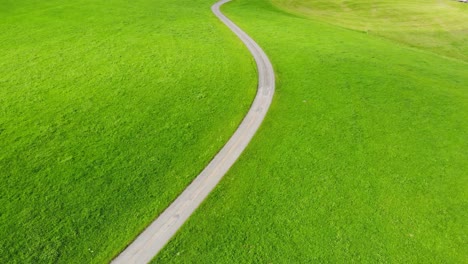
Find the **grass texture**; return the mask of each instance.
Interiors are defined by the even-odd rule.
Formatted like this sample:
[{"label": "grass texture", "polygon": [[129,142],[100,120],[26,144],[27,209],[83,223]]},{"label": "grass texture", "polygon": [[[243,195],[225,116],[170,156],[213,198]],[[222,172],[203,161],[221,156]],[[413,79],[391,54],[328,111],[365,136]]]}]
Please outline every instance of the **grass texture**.
[{"label": "grass texture", "polygon": [[271,0],[274,5],[284,10],[303,17],[311,18],[347,28],[390,39],[397,42],[468,62],[468,28],[467,24],[468,18],[468,6],[453,0],[414,0],[410,1],[404,0],[376,0],[372,1],[364,0],[340,1],[314,0]]},{"label": "grass texture", "polygon": [[144,229],[185,187],[204,167],[232,134],[248,109],[256,91],[256,77],[253,62],[244,46],[210,13],[210,1],[122,0],[93,1],[89,0],[0,0],[0,195],[0,263],[104,263],[109,261]]},{"label": "grass texture", "polygon": [[[466,221],[467,217],[468,123],[467,63],[460,59],[454,59],[400,44],[380,37],[291,14],[264,0],[237,0],[224,7],[224,11],[262,46],[273,62],[277,75],[278,87],[270,112],[250,146],[220,184],[175,237],[155,259],[153,263],[465,263],[468,257]],[[399,7],[400,1],[378,1],[390,6]],[[399,19],[399,13],[393,13],[387,19]]]}]

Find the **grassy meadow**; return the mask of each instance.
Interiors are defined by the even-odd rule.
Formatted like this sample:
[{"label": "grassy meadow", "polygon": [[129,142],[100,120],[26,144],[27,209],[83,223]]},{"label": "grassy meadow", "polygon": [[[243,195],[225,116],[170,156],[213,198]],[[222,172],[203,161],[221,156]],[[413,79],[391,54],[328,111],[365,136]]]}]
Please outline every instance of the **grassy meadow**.
[{"label": "grassy meadow", "polygon": [[411,46],[446,56],[468,61],[468,6],[453,0],[376,0],[372,1],[364,0],[340,1],[313,0],[271,0],[273,4],[279,8],[302,17],[306,17],[316,20],[382,37]]},{"label": "grassy meadow", "polygon": [[[392,37],[383,37],[379,34],[369,34],[352,26],[362,24],[360,10],[372,9],[362,1],[345,1],[351,11],[333,7],[327,8],[326,12],[334,13],[337,17],[315,16],[316,6],[333,6],[330,1],[301,1],[312,10],[302,13],[290,13],[298,6],[288,6],[289,2],[260,0],[237,0],[224,6],[224,12],[257,41],[270,57],[277,73],[278,86],[270,112],[250,146],[220,184],[159,255],[154,259],[154,263],[465,263],[468,258],[467,206],[468,138],[468,74],[466,57],[467,43],[448,40],[437,25],[415,28],[411,23],[404,25],[405,13],[391,12],[385,17],[389,21],[401,21]],[[404,36],[413,34],[416,41],[422,35],[432,36],[428,43],[439,43],[437,48],[407,42]],[[401,1],[383,1],[373,1],[389,9],[404,9],[411,4]],[[437,12],[423,15],[424,21],[457,20]],[[466,23],[462,29],[450,31],[455,39],[465,39]],[[453,1],[445,1],[452,11],[467,7]],[[368,19],[369,27],[385,31],[379,21]],[[436,1],[416,1],[423,12]]]},{"label": "grassy meadow", "polygon": [[166,207],[204,167],[231,135],[247,111],[256,91],[256,76],[253,61],[244,46],[210,12],[211,1],[121,0],[94,1],[90,0],[0,0],[0,244],[0,263],[106,263],[120,251]]}]

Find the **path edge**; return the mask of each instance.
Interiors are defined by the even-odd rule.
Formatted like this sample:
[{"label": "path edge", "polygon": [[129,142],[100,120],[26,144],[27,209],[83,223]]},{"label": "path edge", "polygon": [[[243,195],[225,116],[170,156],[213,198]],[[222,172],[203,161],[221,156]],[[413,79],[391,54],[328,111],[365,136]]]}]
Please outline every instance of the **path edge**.
[{"label": "path edge", "polygon": [[220,11],[220,7],[232,0],[221,0],[211,7],[212,12],[230,29],[235,33],[248,49],[254,58],[257,66],[258,80],[257,94],[248,112],[233,135],[218,153],[214,157],[207,166],[169,206],[131,243],[110,263],[118,264],[122,263],[127,264],[133,263],[137,264],[150,262],[170,240],[215,187],[244,151],[263,121],[272,101],[275,89],[275,77],[273,67],[266,54],[256,42]]}]

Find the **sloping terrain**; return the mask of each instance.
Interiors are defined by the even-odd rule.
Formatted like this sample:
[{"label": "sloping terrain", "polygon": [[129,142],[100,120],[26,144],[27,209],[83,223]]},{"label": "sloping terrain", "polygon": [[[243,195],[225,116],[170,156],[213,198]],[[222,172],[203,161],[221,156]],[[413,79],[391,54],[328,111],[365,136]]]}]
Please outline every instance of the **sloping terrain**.
[{"label": "sloping terrain", "polygon": [[[254,140],[218,187],[175,237],[155,259],[155,263],[424,263],[463,263],[467,258],[467,234],[465,224],[467,217],[467,138],[468,122],[467,63],[460,58],[449,58],[437,52],[407,46],[400,42],[330,24],[320,19],[294,15],[264,0],[238,0],[227,5],[223,11],[262,46],[274,65],[277,74],[278,84],[271,110]],[[390,7],[393,1],[386,1]]]},{"label": "sloping terrain", "polygon": [[250,106],[256,89],[256,75],[253,62],[245,47],[210,13],[211,2],[196,1],[111,0],[107,1],[73,0],[30,1],[22,0],[0,0],[0,244],[0,263],[106,263],[119,252],[164,209],[206,165],[232,134]]},{"label": "sloping terrain", "polygon": [[468,6],[453,0],[395,0],[391,1],[385,0],[376,0],[372,1],[360,0],[345,1],[307,0],[272,0],[273,5],[292,13],[304,17],[363,32],[367,34],[383,37],[393,41],[461,60],[468,61],[468,28],[467,24],[468,18]]}]

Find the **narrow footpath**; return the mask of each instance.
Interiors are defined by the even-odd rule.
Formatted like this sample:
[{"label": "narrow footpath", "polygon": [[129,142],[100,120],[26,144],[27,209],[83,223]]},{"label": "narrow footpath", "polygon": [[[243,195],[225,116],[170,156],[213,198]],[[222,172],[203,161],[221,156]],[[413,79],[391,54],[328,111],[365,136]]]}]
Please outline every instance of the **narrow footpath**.
[{"label": "narrow footpath", "polygon": [[220,7],[231,0],[222,0],[213,5],[211,9],[216,16],[239,37],[249,50],[256,62],[258,74],[258,88],[256,96],[252,105],[247,114],[236,131],[226,144],[207,166],[170,206],[153,222],[123,251],[111,262],[116,264],[147,263],[151,261],[154,257],[169,241],[184,223],[210,193],[226,173],[236,161],[247,146],[262,123],[272,101],[275,87],[275,78],[273,68],[268,58],[258,44],[223,14],[220,12]]}]

